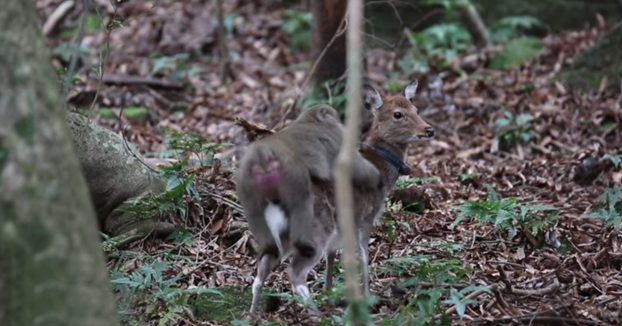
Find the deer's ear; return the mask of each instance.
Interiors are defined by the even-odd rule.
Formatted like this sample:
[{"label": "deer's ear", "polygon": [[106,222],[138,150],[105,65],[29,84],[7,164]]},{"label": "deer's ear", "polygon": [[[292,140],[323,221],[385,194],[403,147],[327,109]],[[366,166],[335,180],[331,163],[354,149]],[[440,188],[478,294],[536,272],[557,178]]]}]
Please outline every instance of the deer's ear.
[{"label": "deer's ear", "polygon": [[410,101],[412,102],[416,93],[418,86],[418,80],[414,79],[416,80],[411,81],[404,89],[404,97]]},{"label": "deer's ear", "polygon": [[365,108],[375,114],[380,107],[382,107],[383,103],[382,99],[378,91],[374,88],[368,85],[363,85],[363,101]]}]

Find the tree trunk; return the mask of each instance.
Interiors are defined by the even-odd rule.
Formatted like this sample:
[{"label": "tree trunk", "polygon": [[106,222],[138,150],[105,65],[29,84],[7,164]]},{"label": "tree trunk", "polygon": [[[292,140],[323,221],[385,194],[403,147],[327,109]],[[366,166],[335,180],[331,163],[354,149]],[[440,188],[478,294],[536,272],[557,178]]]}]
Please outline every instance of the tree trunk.
[{"label": "tree trunk", "polygon": [[311,4],[313,19],[312,25],[311,60],[315,62],[332,40],[332,44],[327,48],[324,54],[320,59],[312,77],[312,83],[316,86],[328,80],[339,78],[345,73],[346,67],[346,37],[344,32],[333,40],[333,39],[341,24],[346,12],[347,4],[348,0],[313,0]]},{"label": "tree trunk", "polygon": [[81,169],[71,138],[60,96],[60,86],[48,61],[50,52],[45,45],[37,22],[34,0],[8,0],[0,12],[0,47],[3,53],[0,57],[0,161],[0,319],[0,325],[15,326],[36,325],[57,326],[80,325],[117,325],[115,307],[107,276],[104,257],[99,245],[95,214]]},{"label": "tree trunk", "polygon": [[473,5],[470,0],[457,0],[457,9],[461,17],[463,23],[471,35],[475,44],[479,48],[487,47],[490,43],[490,39],[488,31],[485,25],[478,12]]}]

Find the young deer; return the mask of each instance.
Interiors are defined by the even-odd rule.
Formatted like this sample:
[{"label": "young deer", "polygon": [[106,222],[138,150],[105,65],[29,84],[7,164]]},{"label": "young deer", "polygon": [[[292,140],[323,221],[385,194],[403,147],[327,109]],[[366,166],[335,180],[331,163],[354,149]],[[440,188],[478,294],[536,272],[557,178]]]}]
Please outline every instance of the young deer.
[{"label": "young deer", "polygon": [[[363,292],[368,294],[368,243],[373,224],[377,217],[381,215],[385,197],[392,188],[400,174],[405,175],[410,174],[410,169],[403,161],[408,145],[413,142],[432,139],[434,131],[418,114],[418,110],[411,102],[417,89],[416,79],[405,87],[403,96],[394,96],[382,97],[373,87],[365,86],[363,90],[364,105],[374,116],[373,122],[359,153],[380,171],[380,182],[377,188],[354,186],[355,213],[359,259],[363,268]],[[309,271],[318,264],[321,258],[326,254],[326,276],[325,289],[332,287],[332,269],[337,250],[341,248],[340,238],[334,200],[333,181],[314,179],[310,190],[314,196],[313,208],[314,216],[309,230],[305,230],[312,240],[312,245],[302,250],[288,243],[289,239],[283,239],[285,251],[295,250],[289,268],[289,276],[295,291],[306,300],[310,300],[310,292],[306,284]],[[253,283],[253,297],[250,312],[256,312],[262,287],[265,280],[284,254],[275,250],[265,251],[259,261],[256,278]],[[310,309],[311,314],[318,314],[318,310]]]},{"label": "young deer", "polygon": [[[374,223],[382,215],[386,196],[392,189],[399,175],[410,175],[410,167],[403,162],[407,148],[411,143],[430,140],[435,134],[434,129],[419,116],[417,108],[412,104],[418,85],[418,80],[413,80],[405,87],[402,95],[382,97],[374,87],[366,85],[363,90],[363,101],[366,109],[370,111],[374,116],[371,128],[359,151],[362,156],[374,164],[380,172],[381,178],[379,189],[375,191],[358,187],[353,188],[355,216],[357,231],[358,257],[362,268],[363,294],[369,294],[368,249],[369,240]],[[333,193],[324,188],[325,198],[316,197],[315,208],[317,219],[331,225],[330,229],[336,229],[338,225],[334,209],[328,205],[327,200],[333,198]],[[340,243],[332,242],[326,250],[326,265],[325,290],[332,288],[332,270],[337,251],[340,247]],[[319,216],[322,212],[326,216]]]}]

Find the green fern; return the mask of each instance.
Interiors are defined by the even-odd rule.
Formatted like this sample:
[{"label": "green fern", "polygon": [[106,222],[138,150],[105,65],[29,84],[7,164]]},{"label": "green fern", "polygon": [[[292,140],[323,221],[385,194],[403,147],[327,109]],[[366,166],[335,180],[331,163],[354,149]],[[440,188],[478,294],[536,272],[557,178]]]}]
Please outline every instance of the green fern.
[{"label": "green fern", "polygon": [[620,229],[622,222],[622,215],[621,213],[622,209],[618,208],[621,196],[622,196],[622,185],[607,189],[607,190],[597,198],[596,209],[584,217],[594,219],[599,219],[603,221],[605,227],[613,226],[616,230]]},{"label": "green fern", "polygon": [[552,211],[556,208],[540,205],[522,205],[518,203],[516,198],[512,197],[504,198],[500,198],[494,189],[488,184],[485,185],[488,191],[488,198],[484,201],[466,201],[461,205],[457,206],[456,209],[459,213],[454,221],[449,228],[454,228],[459,222],[468,217],[476,218],[479,224],[492,223],[496,229],[502,229],[507,231],[510,238],[513,238],[518,232],[518,226],[524,231],[528,231],[535,235],[539,234],[541,229],[559,217],[552,214],[544,214],[545,211]]}]

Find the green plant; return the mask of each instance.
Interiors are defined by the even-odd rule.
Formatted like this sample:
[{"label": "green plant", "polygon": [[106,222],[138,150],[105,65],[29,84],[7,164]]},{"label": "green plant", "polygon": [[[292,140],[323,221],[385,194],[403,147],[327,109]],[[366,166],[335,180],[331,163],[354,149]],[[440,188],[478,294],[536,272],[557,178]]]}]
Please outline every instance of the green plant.
[{"label": "green plant", "polygon": [[213,153],[229,145],[228,143],[210,143],[202,136],[196,133],[189,133],[175,131],[164,127],[164,131],[168,136],[165,140],[166,150],[160,152],[160,158],[173,157],[178,157],[187,152],[194,153],[199,159],[202,155],[206,160],[200,159],[194,162],[194,166],[214,163],[213,162]]},{"label": "green plant", "polygon": [[470,292],[481,291],[490,292],[489,288],[482,286],[468,286],[460,290],[454,288],[450,288],[450,298],[443,302],[451,304],[456,307],[456,311],[459,316],[462,317],[465,315],[466,307],[468,304],[472,304],[477,303],[477,301],[470,299],[464,297]]},{"label": "green plant", "polygon": [[311,25],[312,15],[310,12],[306,12],[287,9],[282,12],[282,17],[283,21],[282,28],[288,35],[290,38],[290,48],[304,51],[309,48],[311,36]]},{"label": "green plant", "polygon": [[541,27],[542,23],[537,18],[529,16],[513,16],[503,18],[494,23],[490,28],[491,40],[496,43],[499,42],[504,42],[516,37],[523,36],[525,31],[537,27]]},{"label": "green plant", "polygon": [[313,90],[303,99],[301,105],[303,111],[314,105],[327,103],[335,108],[338,113],[342,114],[345,112],[347,95],[345,92],[345,82],[332,80],[323,82],[316,90]]},{"label": "green plant", "polygon": [[189,194],[199,198],[198,192],[195,187],[193,181],[195,174],[188,174],[182,170],[189,158],[186,158],[181,161],[169,166],[160,166],[160,173],[167,179],[165,191],[157,194],[151,193],[142,197],[139,197],[128,201],[128,206],[123,208],[125,212],[140,216],[152,216],[158,214],[162,214],[169,211],[177,211],[184,217],[186,213],[186,207],[184,199],[184,194]]},{"label": "green plant", "polygon": [[605,154],[601,159],[601,161],[608,160],[613,164],[616,169],[619,167],[620,163],[622,160],[622,155],[615,155]]},{"label": "green plant", "polygon": [[111,272],[111,281],[112,288],[118,298],[120,320],[125,323],[145,321],[145,319],[153,318],[158,320],[158,326],[174,325],[183,313],[190,313],[190,306],[187,302],[191,295],[201,293],[211,293],[220,294],[219,290],[202,288],[192,289],[183,289],[175,287],[176,283],[181,279],[182,275],[171,277],[165,277],[164,273],[172,266],[173,262],[161,261],[151,261],[147,258],[142,260],[143,265],[129,273],[122,272],[124,264],[118,264],[116,269]]},{"label": "green plant", "polygon": [[433,177],[429,177],[427,178],[399,178],[396,182],[396,187],[401,188],[399,189],[404,189],[411,185],[415,184],[416,185],[421,185],[429,183],[437,182],[439,178]]},{"label": "green plant", "polygon": [[[409,295],[405,305],[401,306],[396,314],[389,318],[382,319],[379,324],[388,326],[397,325],[450,325],[449,321],[442,308],[441,303],[456,305],[461,309],[465,309],[466,305],[474,303],[463,298],[467,292],[475,290],[474,288],[468,288],[458,291],[445,285],[441,285],[428,289],[418,289],[415,295]],[[415,288],[420,283],[425,282],[441,284],[446,283],[455,283],[466,276],[472,270],[461,267],[459,259],[440,260],[424,256],[398,257],[384,260],[378,268],[381,273],[385,273],[405,279],[394,286],[395,290],[401,291]],[[442,318],[436,318],[440,314]]]},{"label": "green plant", "polygon": [[622,186],[616,186],[608,189],[599,196],[595,205],[595,209],[589,214],[585,216],[587,218],[603,220],[605,227],[613,226],[616,230],[620,229],[622,222],[622,209],[619,204],[622,193]]},{"label": "green plant", "polygon": [[185,76],[188,77],[192,77],[201,71],[197,66],[187,66],[186,62],[190,57],[190,53],[179,53],[172,56],[159,56],[155,54],[150,55],[152,65],[150,70],[148,67],[148,61],[144,61],[142,64],[145,71],[149,71],[148,75],[153,76],[159,73],[168,73],[168,77],[174,80],[179,80]]},{"label": "green plant", "polygon": [[466,201],[462,204],[456,207],[459,213],[455,220],[449,227],[454,228],[459,222],[468,217],[472,217],[477,218],[479,224],[492,223],[496,229],[500,229],[507,230],[510,238],[514,238],[518,231],[519,226],[523,232],[529,232],[533,235],[540,233],[540,228],[557,219],[557,216],[550,214],[545,214],[544,212],[555,210],[555,208],[541,205],[523,205],[517,202],[515,197],[500,198],[494,189],[487,183],[488,197],[486,201]]},{"label": "green plant", "polygon": [[465,182],[473,179],[473,175],[470,173],[461,173],[459,177],[459,179],[461,182]]},{"label": "green plant", "polygon": [[426,57],[440,56],[441,60],[441,65],[446,65],[452,62],[458,53],[467,49],[472,43],[471,37],[467,30],[461,25],[454,23],[440,24],[434,25],[420,32],[415,32],[411,33],[411,41],[422,50]]},{"label": "green plant", "polygon": [[403,221],[387,218],[381,220],[382,224],[386,226],[387,228],[387,235],[388,239],[392,241],[396,239],[396,233],[395,231],[399,225],[404,228],[409,232],[413,232],[411,226],[407,222]]},{"label": "green plant", "polygon": [[528,60],[535,58],[540,54],[543,47],[543,44],[541,40],[536,38],[523,36],[523,37],[512,39],[505,44],[503,51],[495,54],[489,62],[488,67],[492,69],[503,70],[517,66]]},{"label": "green plant", "polygon": [[[198,200],[199,196],[198,192],[193,181],[196,173],[191,170],[187,166],[190,160],[188,155],[177,162],[167,165],[159,166],[158,174],[166,180],[166,184],[165,191],[157,194],[151,193],[128,201],[129,206],[123,207],[126,212],[140,216],[149,216],[160,215],[170,211],[177,212],[182,216],[186,216],[186,210],[185,195],[192,196]],[[196,160],[194,166],[212,163],[214,152],[227,145],[225,144],[219,144],[207,143],[203,137],[197,134],[191,133],[184,133],[165,129],[165,132],[171,136],[164,141],[168,149],[160,153],[161,157],[174,156],[180,157],[185,153],[189,152],[201,157],[201,153],[206,159],[206,163],[202,159]]]},{"label": "green plant", "polygon": [[531,129],[533,118],[529,113],[522,113],[515,117],[512,112],[505,110],[503,118],[498,118],[494,123],[497,130],[497,138],[501,148],[508,148],[517,143],[527,143],[533,139],[537,139],[540,135]]}]

